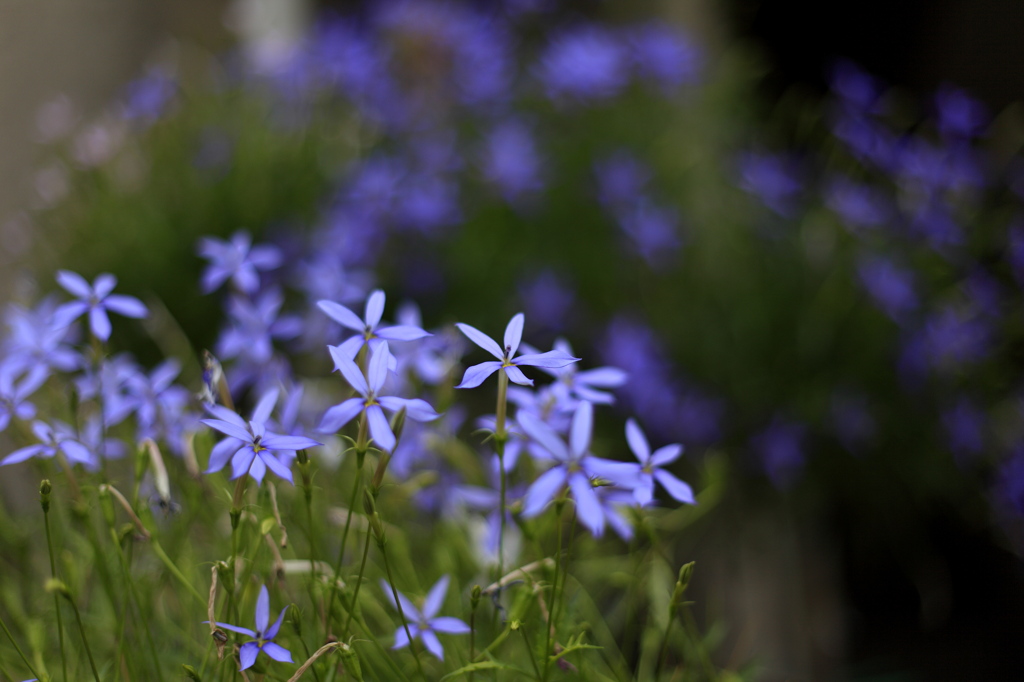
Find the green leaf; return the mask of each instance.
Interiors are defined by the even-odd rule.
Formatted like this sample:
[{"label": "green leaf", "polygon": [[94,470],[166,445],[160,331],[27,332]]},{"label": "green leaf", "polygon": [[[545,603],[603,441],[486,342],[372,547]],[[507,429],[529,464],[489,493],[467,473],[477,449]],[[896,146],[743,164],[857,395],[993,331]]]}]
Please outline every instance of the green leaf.
[{"label": "green leaf", "polygon": [[470,673],[486,670],[497,670],[501,669],[514,671],[533,678],[533,674],[523,669],[508,665],[497,661],[490,660],[476,663],[472,663],[456,670],[440,678],[442,682],[446,680]]}]

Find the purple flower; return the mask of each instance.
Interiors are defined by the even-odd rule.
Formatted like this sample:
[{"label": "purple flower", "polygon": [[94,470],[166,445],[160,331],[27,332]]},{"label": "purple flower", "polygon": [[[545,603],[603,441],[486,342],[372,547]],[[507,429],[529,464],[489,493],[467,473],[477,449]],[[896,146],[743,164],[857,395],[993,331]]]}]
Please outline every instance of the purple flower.
[{"label": "purple flower", "polygon": [[276,621],[268,627],[270,614],[268,589],[264,584],[257,600],[255,611],[255,631],[250,629],[220,622],[214,622],[218,627],[253,638],[255,641],[243,643],[239,650],[240,672],[253,666],[259,653],[263,652],[276,661],[289,663],[293,662],[290,652],[272,641],[278,633],[287,609],[282,609]]},{"label": "purple flower", "polygon": [[369,343],[372,350],[380,346],[380,340],[409,341],[420,339],[431,335],[419,327],[410,325],[399,325],[378,328],[383,314],[386,300],[384,291],[378,289],[372,292],[366,300],[364,316],[361,320],[354,312],[342,304],[327,300],[321,300],[316,304],[324,313],[343,326],[359,334],[347,340],[336,348],[351,359],[355,357],[364,344]]},{"label": "purple flower", "polygon": [[667,95],[680,86],[695,81],[700,65],[700,53],[684,35],[669,26],[657,23],[650,23],[630,29],[627,35],[630,58],[636,71],[641,77],[655,82]]},{"label": "purple flower", "polygon": [[517,420],[526,434],[543,448],[557,463],[537,478],[527,491],[523,501],[523,516],[528,519],[539,515],[553,498],[568,484],[576,504],[577,516],[596,538],[603,534],[606,518],[605,513],[591,482],[591,478],[602,478],[621,486],[632,488],[636,483],[636,467],[627,463],[603,460],[589,453],[593,422],[593,405],[582,400],[573,416],[568,446],[552,428],[528,412],[517,413]]},{"label": "purple flower", "polygon": [[877,430],[876,421],[870,411],[866,396],[858,392],[838,391],[832,395],[830,408],[832,424],[838,439],[845,449],[854,454],[859,454],[862,446],[873,438]]},{"label": "purple flower", "polygon": [[317,446],[322,444],[304,436],[281,435],[266,430],[266,424],[277,401],[278,393],[276,389],[268,392],[261,398],[248,423],[234,412],[220,405],[209,405],[207,409],[218,418],[200,420],[205,424],[228,436],[212,449],[207,473],[213,473],[223,468],[230,458],[232,465],[232,480],[248,473],[260,485],[268,468],[287,482],[294,483],[290,469],[277,458],[275,451],[291,452]]},{"label": "purple flower", "polygon": [[895,263],[881,256],[866,256],[861,258],[857,269],[861,283],[879,307],[895,321],[903,322],[909,314],[917,308],[918,304],[912,273],[899,267]]},{"label": "purple flower", "polygon": [[652,170],[627,151],[620,150],[594,164],[594,172],[597,180],[598,200],[608,209],[613,210],[629,205],[645,192],[652,176]]},{"label": "purple flower", "polygon": [[[414,639],[419,638],[427,650],[440,660],[444,661],[444,650],[435,633],[456,634],[466,634],[470,632],[469,626],[459,619],[452,617],[442,617],[436,616],[443,604],[449,583],[449,576],[445,575],[433,585],[424,600],[422,610],[418,609],[400,592],[396,591],[401,607],[401,612],[408,625],[409,634]],[[395,643],[392,649],[400,649],[410,644],[404,625],[395,631]],[[381,579],[381,588],[394,609],[398,609],[391,588],[387,582]]]},{"label": "purple flower", "polygon": [[892,215],[892,208],[882,193],[873,187],[856,183],[842,176],[831,183],[826,192],[826,204],[836,212],[851,231],[856,232],[861,229],[878,227],[886,223]]},{"label": "purple flower", "polygon": [[258,271],[274,270],[281,265],[281,254],[275,247],[267,245],[252,246],[250,233],[239,231],[228,241],[208,237],[200,239],[198,251],[200,256],[209,260],[210,264],[203,274],[201,284],[203,293],[209,293],[215,290],[229,278],[242,293],[253,294],[259,289],[260,282]]},{"label": "purple flower", "polygon": [[989,114],[983,104],[967,95],[964,91],[945,85],[940,87],[935,96],[935,106],[938,116],[938,126],[940,133],[948,137],[971,138],[976,136],[983,131],[989,120]]},{"label": "purple flower", "polygon": [[155,70],[146,76],[130,83],[127,87],[122,112],[125,119],[150,123],[160,118],[177,91],[177,86],[174,80],[161,70]]},{"label": "purple flower", "polygon": [[835,65],[831,73],[830,84],[832,90],[846,107],[857,113],[866,113],[874,111],[874,107],[881,94],[881,86],[875,78],[850,61],[842,60]]},{"label": "purple flower", "polygon": [[32,457],[53,458],[58,451],[63,453],[71,463],[79,463],[91,470],[95,470],[98,466],[98,458],[84,444],[69,435],[70,429],[56,429],[41,421],[35,421],[32,425],[32,431],[39,443],[18,449],[0,461],[0,466],[22,462]]},{"label": "purple flower", "polygon": [[82,315],[88,313],[91,330],[94,336],[103,341],[109,338],[111,331],[111,325],[107,314],[108,310],[130,318],[144,318],[148,313],[146,307],[136,298],[130,296],[111,294],[117,280],[113,275],[106,273],[99,275],[91,286],[79,275],[70,271],[62,270],[57,273],[57,282],[66,290],[79,299],[62,305],[54,312],[54,327],[65,327]]},{"label": "purple flower", "polygon": [[531,366],[546,368],[560,368],[579,359],[557,350],[514,357],[520,345],[525,318],[522,313],[518,313],[511,319],[506,328],[504,336],[504,349],[488,336],[471,326],[463,323],[456,323],[457,328],[474,343],[499,360],[485,362],[470,367],[466,370],[462,382],[455,388],[473,388],[478,386],[492,374],[500,369],[504,370],[511,381],[520,385],[533,386],[533,381],[525,376],[518,367]]},{"label": "purple flower", "polygon": [[6,321],[10,329],[10,334],[3,343],[8,355],[8,362],[28,370],[40,365],[48,370],[72,371],[81,365],[81,359],[78,353],[64,342],[68,332],[65,326],[57,326],[54,316],[57,307],[48,300],[42,303],[34,310],[28,310],[12,304],[7,308]]},{"label": "purple flower", "polygon": [[499,188],[505,200],[514,205],[528,195],[536,193],[543,188],[541,161],[533,134],[528,124],[515,120],[507,120],[496,125],[488,134],[485,140],[481,163],[484,176],[488,181]]},{"label": "purple flower", "polygon": [[325,413],[317,430],[323,433],[335,433],[365,409],[370,434],[377,447],[390,452],[395,448],[396,438],[381,408],[394,412],[405,408],[409,419],[416,421],[432,421],[440,416],[428,403],[420,399],[408,399],[379,395],[387,378],[389,364],[392,360],[387,341],[382,341],[371,353],[366,378],[359,368],[340,347],[328,346],[336,368],[361,396],[352,398],[330,408]]},{"label": "purple flower", "polygon": [[551,328],[564,327],[575,307],[576,299],[574,291],[556,274],[549,270],[544,270],[536,276],[521,282],[518,288],[520,298],[523,302],[526,312],[531,312],[531,318],[540,322],[543,327]]},{"label": "purple flower", "polygon": [[631,247],[652,267],[663,267],[671,263],[682,242],[679,225],[680,219],[676,211],[671,208],[657,205],[650,201],[641,199],[628,208],[617,211],[618,222],[624,234],[629,238]]},{"label": "purple flower", "polygon": [[762,466],[771,481],[777,488],[784,489],[791,487],[803,467],[805,460],[802,443],[807,429],[803,424],[785,421],[776,417],[768,428],[753,438],[751,443],[760,460]]},{"label": "purple flower", "polygon": [[[602,367],[579,371],[574,363],[555,369],[541,369],[559,381],[551,387],[556,391],[556,399],[562,402],[559,393],[577,400],[584,400],[597,404],[613,404],[615,400],[612,394],[603,389],[617,388],[626,382],[627,372],[615,367]],[[561,351],[568,356],[573,357],[573,349],[566,339],[555,339],[554,350]]]},{"label": "purple flower", "polygon": [[958,460],[962,461],[971,456],[980,454],[984,449],[986,417],[973,401],[962,396],[952,407],[944,411],[941,418],[949,447]]},{"label": "purple flower", "polygon": [[284,301],[283,293],[278,288],[272,288],[265,291],[253,300],[236,295],[231,297],[228,303],[230,326],[223,331],[217,343],[216,351],[219,356],[225,358],[239,357],[261,365],[266,364],[274,353],[273,340],[288,340],[298,337],[302,331],[301,319],[293,315],[278,316]]},{"label": "purple flower", "polygon": [[635,420],[631,418],[626,422],[626,432],[627,442],[640,464],[640,471],[637,484],[633,487],[633,495],[637,503],[642,506],[650,504],[653,499],[655,479],[677,501],[688,504],[697,504],[691,487],[667,471],[660,468],[675,461],[683,453],[683,445],[673,444],[662,447],[652,453],[645,435]]},{"label": "purple flower", "polygon": [[537,71],[549,98],[556,101],[572,100],[585,101],[609,99],[624,89],[628,81],[627,56],[622,44],[609,32],[596,26],[581,26],[561,33],[548,46],[542,55]]},{"label": "purple flower", "polygon": [[742,155],[739,160],[740,186],[746,191],[757,196],[772,210],[783,217],[789,216],[795,207],[795,203],[802,186],[798,178],[794,162],[789,158],[773,155],[749,152]]},{"label": "purple flower", "polygon": [[929,360],[933,367],[941,369],[951,369],[980,361],[987,355],[991,345],[991,329],[986,321],[971,311],[964,311],[948,307],[929,317],[923,330],[925,347]]},{"label": "purple flower", "polygon": [[[20,365],[9,362],[0,367],[0,431],[5,430],[9,424],[12,416],[24,421],[34,418],[36,411],[35,406],[26,400],[46,381],[48,374],[47,368],[42,365],[36,365],[30,370],[23,373]],[[16,382],[20,375],[20,382]]]}]

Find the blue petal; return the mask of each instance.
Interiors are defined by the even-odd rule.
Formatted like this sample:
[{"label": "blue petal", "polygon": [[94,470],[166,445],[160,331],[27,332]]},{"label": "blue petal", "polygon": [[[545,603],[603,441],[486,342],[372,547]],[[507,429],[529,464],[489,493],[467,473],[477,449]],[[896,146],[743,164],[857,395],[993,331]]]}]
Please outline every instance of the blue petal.
[{"label": "blue petal", "polygon": [[461,383],[454,388],[474,388],[478,386],[492,374],[501,368],[502,363],[497,361],[487,361],[467,368]]},{"label": "blue petal", "polygon": [[260,650],[256,642],[247,642],[240,647],[239,655],[241,666],[239,670],[243,671],[251,667],[255,662]]},{"label": "blue petal", "polygon": [[565,466],[559,465],[540,475],[527,491],[524,498],[522,516],[526,518],[530,518],[539,515],[546,506],[565,484],[567,476],[567,472]]},{"label": "blue petal", "polygon": [[591,532],[596,537],[600,537],[603,533],[605,522],[604,512],[588,477],[580,472],[575,472],[569,478],[569,485],[576,501],[578,518]]},{"label": "blue petal", "polygon": [[262,651],[275,660],[280,662],[293,663],[293,660],[289,651],[273,642],[265,642],[262,647]]},{"label": "blue petal", "polygon": [[491,354],[499,360],[504,360],[504,354],[503,350],[495,341],[485,334],[477,329],[467,324],[461,323],[456,323],[457,328],[474,343]]}]

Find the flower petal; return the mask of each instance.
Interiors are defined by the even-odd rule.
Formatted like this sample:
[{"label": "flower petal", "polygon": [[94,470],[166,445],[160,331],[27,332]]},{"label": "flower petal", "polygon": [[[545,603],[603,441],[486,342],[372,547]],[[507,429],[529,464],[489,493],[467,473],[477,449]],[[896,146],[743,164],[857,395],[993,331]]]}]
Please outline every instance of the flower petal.
[{"label": "flower petal", "polygon": [[367,378],[367,383],[371,392],[376,395],[383,386],[387,376],[390,351],[388,343],[384,341],[377,346],[371,356],[368,367]]},{"label": "flower petal", "polygon": [[522,517],[529,518],[539,515],[547,505],[566,483],[567,475],[566,466],[558,465],[539,476],[529,488],[524,496]]},{"label": "flower petal", "polygon": [[148,308],[138,299],[131,296],[112,294],[103,299],[103,307],[124,316],[138,319],[145,318],[148,314]]},{"label": "flower petal", "polygon": [[273,659],[280,662],[292,663],[294,662],[289,651],[274,642],[265,642],[261,650]]},{"label": "flower petal", "polygon": [[512,363],[519,366],[532,366],[546,368],[562,368],[581,359],[567,354],[561,351],[553,350],[544,353],[524,355],[512,360]]},{"label": "flower petal", "polygon": [[239,450],[232,459],[232,480],[236,479],[243,475],[247,474],[252,466],[255,455],[251,447],[246,446]]},{"label": "flower petal", "polygon": [[[254,630],[220,622],[215,622],[215,625],[223,629],[256,638],[256,634]],[[204,624],[208,624],[210,621],[203,621]]]},{"label": "flower petal", "polygon": [[442,661],[444,660],[444,653],[443,648],[435,633],[428,629],[420,631],[420,638],[427,650],[436,657]]},{"label": "flower petal", "polygon": [[281,610],[277,619],[271,627],[263,633],[264,639],[270,640],[276,637],[284,618],[287,608]]},{"label": "flower petal", "polygon": [[79,298],[84,299],[90,298],[92,294],[92,288],[86,280],[81,276],[74,272],[66,270],[59,270],[56,275],[56,280],[58,284],[70,293]]},{"label": "flower petal", "polygon": [[93,306],[89,312],[90,328],[93,334],[100,340],[105,341],[109,339],[111,332],[111,324],[105,310],[100,306]]},{"label": "flower petal", "polygon": [[574,414],[571,426],[570,441],[571,452],[578,458],[586,454],[590,445],[593,423],[593,408],[592,404],[586,401],[581,401]]},{"label": "flower petal", "polygon": [[650,462],[652,466],[660,467],[672,463],[683,453],[684,449],[681,444],[670,444],[658,449],[652,454]]},{"label": "flower petal", "polygon": [[349,358],[341,347],[328,345],[328,348],[336,367],[350,385],[358,392],[365,397],[369,392],[366,380],[359,368],[351,358]]},{"label": "flower petal", "polygon": [[240,440],[244,443],[252,442],[253,436],[247,429],[238,426],[232,423],[216,419],[202,419],[200,422],[220,432],[232,437]]},{"label": "flower petal", "polygon": [[81,301],[74,301],[60,305],[54,312],[52,316],[52,323],[55,329],[60,329],[69,325],[76,319],[87,312],[90,309],[88,303]]},{"label": "flower petal", "polygon": [[365,323],[353,312],[343,305],[329,300],[321,300],[316,304],[324,313],[343,326],[351,330],[362,333],[365,328]]},{"label": "flower petal", "polygon": [[404,407],[407,412],[407,417],[415,421],[424,422],[431,421],[442,416],[434,410],[427,402],[421,399],[405,399],[389,396],[377,398],[382,407],[387,410],[396,412]]},{"label": "flower petal", "polygon": [[559,460],[564,461],[569,460],[569,453],[565,444],[550,426],[531,413],[523,411],[518,411],[516,417],[517,421],[527,435],[547,450]]},{"label": "flower petal", "polygon": [[284,435],[271,432],[267,432],[261,442],[266,449],[274,451],[295,451],[307,449],[323,445],[322,443],[303,436]]},{"label": "flower petal", "polygon": [[270,417],[273,410],[278,400],[279,392],[277,388],[272,388],[261,397],[253,413],[252,421],[261,424],[265,424]]},{"label": "flower petal", "polygon": [[100,300],[105,299],[115,287],[118,279],[113,275],[109,273],[101,273],[94,281],[92,288],[93,295]]},{"label": "flower petal", "polygon": [[279,477],[294,485],[292,474],[289,468],[276,457],[264,450],[259,453],[259,458],[265,465],[269,469]]},{"label": "flower petal", "polygon": [[509,322],[505,330],[504,337],[504,345],[506,353],[509,358],[513,357],[517,351],[521,342],[525,318],[523,313],[516,313]]},{"label": "flower petal", "polygon": [[[399,627],[395,633],[395,643],[391,649],[398,649],[409,645],[409,641],[404,627]],[[410,623],[409,626],[409,632],[414,639],[420,634],[417,626]]]},{"label": "flower petal", "polygon": [[422,615],[425,620],[433,618],[440,610],[447,592],[450,580],[449,575],[444,575],[433,586],[428,593],[423,603],[422,610]]},{"label": "flower petal", "polygon": [[454,388],[474,388],[480,385],[492,374],[501,368],[502,363],[497,361],[487,361],[467,368],[461,383]]},{"label": "flower petal", "polygon": [[654,481],[653,476],[649,473],[644,472],[639,475],[637,484],[633,488],[633,497],[640,506],[646,506],[653,500]]},{"label": "flower petal", "polygon": [[450,617],[438,617],[429,621],[430,628],[436,631],[448,634],[466,634],[470,632],[469,626],[458,618]]},{"label": "flower petal", "polygon": [[367,299],[365,309],[365,323],[368,328],[375,329],[381,319],[385,305],[385,293],[379,289],[373,291]]},{"label": "flower petal", "polygon": [[269,594],[266,585],[262,585],[256,604],[255,611],[255,628],[258,633],[262,633],[267,630],[269,623]]},{"label": "flower petal", "polygon": [[580,472],[575,472],[569,478],[569,485],[576,501],[578,518],[591,532],[596,537],[600,537],[603,533],[605,522],[605,516],[599,500],[587,476]]},{"label": "flower petal", "polygon": [[239,670],[243,671],[251,667],[255,662],[260,650],[258,644],[255,642],[247,642],[240,647],[239,656],[241,666]]},{"label": "flower petal", "polygon": [[627,441],[631,449],[638,460],[642,465],[646,465],[650,458],[650,450],[648,442],[642,430],[634,419],[630,418],[627,422],[625,426]]},{"label": "flower petal", "polygon": [[256,481],[257,485],[261,485],[267,471],[266,465],[261,457],[258,456],[254,457],[248,470],[248,474],[252,479]]},{"label": "flower petal", "polygon": [[666,491],[675,499],[680,502],[688,504],[697,504],[691,487],[668,472],[663,470],[654,470],[653,475]]},{"label": "flower petal", "polygon": [[402,341],[411,341],[433,335],[419,327],[408,325],[394,325],[396,326],[385,327],[375,331],[376,336],[383,339]]},{"label": "flower petal", "polygon": [[389,452],[393,451],[396,443],[396,439],[382,410],[379,405],[372,405],[367,408],[367,417],[370,434],[377,447],[381,449]]},{"label": "flower petal", "polygon": [[620,386],[624,384],[628,376],[627,372],[615,367],[602,367],[583,371],[576,374],[576,381],[581,384],[604,388],[612,388]]},{"label": "flower petal", "polygon": [[533,386],[534,382],[523,374],[519,368],[514,365],[509,365],[502,367],[511,381],[517,384],[527,386]]},{"label": "flower petal", "polygon": [[244,446],[243,442],[233,437],[229,437],[219,442],[211,451],[208,467],[205,473],[209,474],[219,471],[226,465],[230,458]]},{"label": "flower petal", "polygon": [[364,406],[365,400],[361,398],[354,397],[330,408],[326,412],[316,430],[322,433],[336,433],[357,415],[361,412]]},{"label": "flower petal", "polygon": [[0,466],[5,465],[19,463],[24,461],[42,452],[46,448],[42,444],[32,445],[16,450],[0,461]]},{"label": "flower petal", "polygon": [[474,343],[491,354],[499,360],[504,360],[504,353],[501,347],[491,338],[482,332],[467,324],[461,323],[456,323],[456,327],[468,338]]}]

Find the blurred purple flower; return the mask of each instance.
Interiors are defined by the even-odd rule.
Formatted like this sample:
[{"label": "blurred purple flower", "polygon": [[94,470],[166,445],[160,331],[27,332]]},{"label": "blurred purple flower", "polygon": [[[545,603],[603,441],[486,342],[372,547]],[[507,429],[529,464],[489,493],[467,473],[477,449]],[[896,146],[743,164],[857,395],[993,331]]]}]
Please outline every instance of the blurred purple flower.
[{"label": "blurred purple flower", "polygon": [[46,380],[48,376],[48,369],[43,365],[36,365],[26,372],[22,365],[7,361],[0,368],[0,431],[5,430],[13,417],[25,421],[33,418],[37,412],[35,406],[27,400]]},{"label": "blurred purple flower", "polygon": [[344,305],[330,300],[319,300],[317,305],[326,315],[346,328],[358,333],[337,347],[339,352],[343,353],[350,359],[354,359],[364,344],[369,344],[372,351],[378,348],[382,340],[399,341],[414,341],[432,335],[418,326],[400,325],[379,327],[386,301],[386,294],[378,288],[368,296],[365,304],[364,315],[362,319]]},{"label": "blurred purple flower", "polygon": [[790,489],[800,474],[805,463],[803,444],[807,429],[804,424],[788,421],[777,416],[766,429],[752,438],[751,444],[760,461],[762,467],[775,487],[782,490]]},{"label": "blurred purple flower", "polygon": [[649,23],[628,29],[626,39],[632,64],[639,76],[656,83],[666,95],[685,84],[694,83],[699,72],[701,55],[687,36],[675,28],[659,23]]},{"label": "blurred purple flower", "polygon": [[798,177],[796,165],[793,159],[784,156],[750,152],[746,152],[739,157],[739,184],[742,189],[760,198],[763,203],[778,214],[785,217],[791,215],[796,206],[798,196],[802,189],[802,184]]},{"label": "blurred purple flower", "polygon": [[885,257],[876,255],[868,255],[860,258],[857,270],[862,285],[878,306],[896,322],[905,322],[908,315],[918,307],[918,301],[912,273],[900,267]]},{"label": "blurred purple flower", "polygon": [[63,304],[54,313],[54,327],[66,327],[82,315],[88,313],[91,333],[102,342],[108,340],[111,332],[111,325],[107,314],[108,310],[124,316],[139,319],[147,316],[148,310],[137,298],[111,293],[117,281],[113,275],[106,273],[98,275],[91,287],[80,275],[70,271],[62,270],[57,273],[56,279],[63,288],[78,298],[78,300]]},{"label": "blurred purple flower", "polygon": [[658,205],[650,201],[640,200],[628,209],[618,211],[617,215],[620,228],[629,240],[630,247],[634,250],[653,268],[663,268],[677,261],[677,253],[682,245],[683,240],[680,234],[680,218],[677,212],[672,208]]},{"label": "blurred purple flower", "polygon": [[652,502],[656,479],[669,495],[679,502],[689,504],[696,504],[696,499],[690,486],[662,468],[676,460],[683,453],[683,446],[679,444],[665,445],[652,453],[645,435],[634,419],[630,418],[626,424],[626,435],[629,446],[639,462],[640,469],[637,483],[633,489],[633,495],[639,506],[646,506]]},{"label": "blurred purple flower", "polygon": [[877,429],[876,420],[870,410],[867,398],[863,393],[840,390],[832,394],[830,407],[832,427],[839,441],[846,450],[852,454],[860,454],[864,446],[875,437]]},{"label": "blurred purple flower", "polygon": [[292,340],[302,334],[302,324],[300,318],[291,314],[279,315],[284,302],[283,293],[277,288],[264,291],[257,299],[251,300],[238,296],[233,296],[229,299],[228,308],[229,325],[222,332],[217,342],[216,353],[220,358],[242,358],[260,364],[268,362],[273,354],[273,340]]},{"label": "blurred purple flower", "polygon": [[125,119],[147,123],[152,123],[162,116],[177,92],[177,82],[161,69],[156,69],[145,76],[132,82],[127,86],[122,108],[122,114]]},{"label": "blurred purple flower", "polygon": [[598,199],[605,208],[611,210],[630,205],[638,197],[644,194],[653,174],[650,168],[644,164],[629,152],[624,150],[619,150],[593,165],[596,178]]},{"label": "blurred purple flower", "polygon": [[542,165],[533,133],[530,126],[520,120],[510,119],[499,123],[490,130],[485,140],[482,156],[482,168],[484,176],[488,181],[498,187],[507,202],[514,205],[543,189]]},{"label": "blurred purple flower", "polygon": [[983,132],[989,121],[990,117],[986,108],[982,103],[970,97],[963,91],[948,85],[942,85],[935,95],[935,106],[938,119],[938,129],[941,134],[948,137],[972,138],[977,136]]},{"label": "blurred purple flower", "polygon": [[203,293],[210,293],[230,279],[238,290],[247,294],[254,294],[260,287],[259,271],[273,270],[281,266],[282,258],[280,252],[275,247],[267,245],[252,246],[251,237],[248,232],[240,231],[235,233],[229,241],[208,237],[200,239],[198,249],[199,255],[211,262],[203,274],[201,284]]},{"label": "blurred purple flower", "polygon": [[586,102],[611,98],[624,89],[628,81],[627,54],[621,42],[609,31],[595,25],[581,25],[561,32],[554,37],[544,51],[537,66],[537,73],[549,98],[557,102],[571,101]]},{"label": "blurred purple flower", "polygon": [[862,229],[876,228],[885,224],[891,217],[893,210],[891,205],[883,193],[875,188],[854,182],[847,177],[839,177],[829,184],[826,190],[826,204],[838,214],[846,226],[855,233]]},{"label": "blurred purple flower", "polygon": [[947,307],[928,317],[923,330],[925,347],[931,365],[937,369],[953,369],[978,362],[986,357],[991,347],[991,329],[989,324],[972,311],[959,310],[951,307]]},{"label": "blurred purple flower", "polygon": [[927,202],[917,210],[912,219],[911,228],[918,234],[924,238],[933,249],[940,253],[947,253],[951,247],[956,247],[962,245],[964,241],[963,232],[950,213],[949,207],[937,201],[933,200]]},{"label": "blurred purple flower", "polygon": [[844,106],[857,113],[873,113],[881,94],[881,87],[878,81],[872,76],[852,62],[845,60],[841,60],[834,66],[830,75],[830,85],[833,92],[839,99]]},{"label": "blurred purple flower", "polygon": [[562,278],[550,270],[544,270],[535,276],[520,283],[517,291],[527,313],[543,327],[550,329],[562,329],[566,327],[575,309],[576,299],[575,293]]},{"label": "blurred purple flower", "polygon": [[0,466],[22,462],[33,457],[52,458],[59,452],[63,453],[71,464],[81,464],[87,469],[93,471],[98,470],[99,462],[97,456],[78,440],[69,435],[70,428],[56,428],[38,420],[32,423],[31,431],[39,443],[20,448],[8,455],[0,462]]},{"label": "blurred purple flower", "polygon": [[[408,637],[405,626],[399,627],[395,633],[395,643],[392,648],[399,649],[409,645],[409,635],[414,639],[419,638],[427,650],[440,660],[444,660],[443,648],[435,633],[456,634],[466,634],[470,632],[469,626],[457,618],[436,616],[443,604],[449,583],[449,578],[446,574],[432,586],[424,600],[422,610],[418,609],[401,592],[395,591],[401,604],[401,612],[408,626]],[[394,609],[398,609],[391,587],[383,578],[380,583],[383,592]]]},{"label": "blurred purple flower", "polygon": [[965,397],[960,397],[952,406],[942,412],[941,416],[942,424],[949,448],[961,464],[971,457],[978,455],[983,452],[985,443],[986,415],[973,401]]}]

